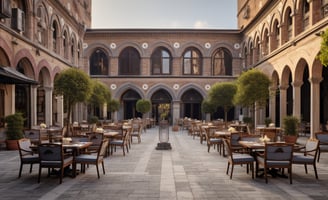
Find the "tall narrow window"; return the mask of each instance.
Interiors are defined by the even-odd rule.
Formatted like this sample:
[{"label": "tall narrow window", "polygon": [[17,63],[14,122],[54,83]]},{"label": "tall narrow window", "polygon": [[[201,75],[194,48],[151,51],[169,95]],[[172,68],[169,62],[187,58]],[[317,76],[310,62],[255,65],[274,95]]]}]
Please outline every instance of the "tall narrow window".
[{"label": "tall narrow window", "polygon": [[70,52],[71,50],[71,60],[74,65],[75,61],[75,43],[74,38],[72,38],[71,43],[71,47]]},{"label": "tall narrow window", "polygon": [[287,38],[288,40],[286,41],[288,41],[292,38],[293,24],[292,18],[291,13],[292,15],[290,8],[287,12],[287,29],[288,35],[287,33],[288,38]]},{"label": "tall narrow window", "polygon": [[64,31],[63,38],[63,44],[64,56],[67,60],[68,58],[68,48],[69,50],[68,44],[68,40],[69,42],[68,36],[66,31]]},{"label": "tall narrow window", "polygon": [[140,57],[138,52],[135,48],[131,47],[126,47],[122,52],[119,57],[119,74],[122,75],[140,75]]},{"label": "tall narrow window", "polygon": [[303,14],[302,12],[303,16],[303,31],[307,29],[309,26],[309,9],[310,11],[308,0],[303,0]]},{"label": "tall narrow window", "polygon": [[183,74],[188,75],[200,75],[201,73],[201,66],[202,60],[200,54],[200,53],[197,49],[191,48],[192,49],[188,49],[184,54],[183,59]]},{"label": "tall narrow window", "polygon": [[321,6],[322,14],[322,18],[327,17],[328,15],[328,0],[321,0]]},{"label": "tall narrow window", "polygon": [[215,54],[213,58],[213,74],[216,75],[232,75],[232,58],[231,54],[227,49],[223,48],[219,48]]},{"label": "tall narrow window", "polygon": [[108,57],[105,52],[101,49],[96,49],[91,55],[89,63],[90,63],[90,75],[108,75]]},{"label": "tall narrow window", "polygon": [[269,53],[269,34],[267,29],[265,29],[263,37],[263,42],[262,51],[262,55],[265,56]]},{"label": "tall narrow window", "polygon": [[57,51],[58,48],[57,47],[57,38],[58,26],[55,20],[52,25],[52,44],[53,50],[55,53],[59,53]]},{"label": "tall narrow window", "polygon": [[165,74],[170,74],[171,72],[171,56],[167,49],[161,48],[157,48],[153,53],[151,57],[152,65],[152,74],[156,75]]}]

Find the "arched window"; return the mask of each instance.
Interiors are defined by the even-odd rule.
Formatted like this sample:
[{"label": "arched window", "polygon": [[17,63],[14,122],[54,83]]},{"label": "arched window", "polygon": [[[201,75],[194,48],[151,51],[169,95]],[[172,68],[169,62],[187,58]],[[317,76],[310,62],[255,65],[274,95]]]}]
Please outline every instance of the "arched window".
[{"label": "arched window", "polygon": [[272,51],[278,48],[280,44],[280,28],[278,22],[278,20],[275,20],[273,24],[273,29],[271,41],[271,51]]},{"label": "arched window", "polygon": [[73,37],[71,40],[71,50],[70,48],[71,54],[71,61],[74,65],[75,61],[75,41]]},{"label": "arched window", "polygon": [[89,63],[90,63],[90,75],[108,75],[108,58],[106,54],[103,50],[98,48],[98,49],[95,50],[91,55]]},{"label": "arched window", "polygon": [[122,52],[119,57],[119,74],[122,75],[139,75],[140,73],[140,57],[138,52],[135,48],[131,47],[126,47]]},{"label": "arched window", "polygon": [[265,29],[263,37],[263,40],[262,45],[263,43],[262,50],[262,55],[265,56],[269,54],[269,36],[268,29]]},{"label": "arched window", "polygon": [[69,50],[68,43],[69,39],[68,36],[67,31],[64,31],[63,36],[63,44],[64,56],[67,60],[68,58],[68,48]]},{"label": "arched window", "polygon": [[247,46],[245,46],[244,51],[244,59],[243,68],[246,69],[247,69],[248,65],[248,51]]},{"label": "arched window", "polygon": [[46,46],[46,38],[47,40],[46,33],[46,19],[45,8],[43,6],[39,6],[37,9],[37,18],[36,16],[37,25],[36,30],[37,28],[37,43],[38,41],[41,45]]},{"label": "arched window", "polygon": [[201,65],[202,61],[200,53],[197,49],[193,48],[189,48],[191,49],[187,49],[183,55],[183,74],[186,75],[200,75],[201,73]]},{"label": "arched window", "polygon": [[287,36],[287,40],[286,42],[290,40],[292,38],[293,26],[293,22],[291,14],[292,14],[291,11],[291,9],[289,8],[286,14],[287,14],[287,32],[288,32]]},{"label": "arched window", "polygon": [[53,51],[56,53],[58,53],[57,50],[58,49],[57,44],[58,26],[56,21],[54,21],[52,25],[52,43]]},{"label": "arched window", "polygon": [[223,48],[219,48],[214,55],[212,65],[213,63],[212,69],[213,67],[213,75],[232,75],[232,58],[231,54],[227,49]]},{"label": "arched window", "polygon": [[152,70],[152,74],[155,75],[166,74],[170,74],[171,72],[171,56],[168,50],[164,48],[160,47],[153,52],[153,53],[151,57]]}]

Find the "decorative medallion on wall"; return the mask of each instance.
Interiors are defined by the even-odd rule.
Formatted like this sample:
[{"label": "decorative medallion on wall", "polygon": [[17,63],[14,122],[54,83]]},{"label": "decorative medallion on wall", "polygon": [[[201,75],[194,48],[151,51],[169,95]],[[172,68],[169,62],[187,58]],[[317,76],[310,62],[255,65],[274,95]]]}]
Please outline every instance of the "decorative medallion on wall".
[{"label": "decorative medallion on wall", "polygon": [[180,86],[178,85],[180,84],[174,84],[173,87],[175,90],[178,90]]},{"label": "decorative medallion on wall", "polygon": [[177,42],[175,42],[173,46],[175,47],[173,48],[179,48],[180,46],[181,45]]},{"label": "decorative medallion on wall", "polygon": [[111,86],[110,86],[112,90],[115,90],[117,88],[116,84],[111,84]]},{"label": "decorative medallion on wall", "polygon": [[209,49],[210,47],[211,49],[211,45],[208,41],[206,44],[205,42],[205,48]]},{"label": "decorative medallion on wall", "polygon": [[116,48],[116,44],[115,43],[111,43],[110,46],[111,49],[115,49]]},{"label": "decorative medallion on wall", "polygon": [[207,90],[207,91],[212,87],[208,84],[205,85],[205,90]]},{"label": "decorative medallion on wall", "polygon": [[148,89],[148,85],[147,84],[143,84],[142,87],[145,91],[146,90]]},{"label": "decorative medallion on wall", "polygon": [[147,49],[148,47],[148,43],[143,43],[142,46],[142,48]]},{"label": "decorative medallion on wall", "polygon": [[239,43],[235,43],[234,46],[235,49],[239,49],[240,48],[240,44]]},{"label": "decorative medallion on wall", "polygon": [[83,43],[82,45],[83,49],[84,49],[88,48],[88,44],[87,43]]}]

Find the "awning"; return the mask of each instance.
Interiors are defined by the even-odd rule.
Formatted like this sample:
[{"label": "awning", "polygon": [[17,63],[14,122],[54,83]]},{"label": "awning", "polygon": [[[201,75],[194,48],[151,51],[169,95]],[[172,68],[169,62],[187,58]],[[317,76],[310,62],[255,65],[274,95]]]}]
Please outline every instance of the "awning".
[{"label": "awning", "polygon": [[10,67],[8,67],[0,66],[0,83],[3,84],[24,84],[37,85],[38,83],[38,82],[28,77],[14,69]]}]

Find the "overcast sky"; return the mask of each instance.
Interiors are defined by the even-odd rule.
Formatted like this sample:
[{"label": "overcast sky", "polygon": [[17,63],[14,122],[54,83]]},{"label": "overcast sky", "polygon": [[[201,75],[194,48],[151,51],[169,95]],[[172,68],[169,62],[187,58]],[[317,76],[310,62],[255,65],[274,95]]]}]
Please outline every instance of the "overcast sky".
[{"label": "overcast sky", "polygon": [[237,0],[92,0],[92,28],[194,28],[217,29],[237,29]]}]

